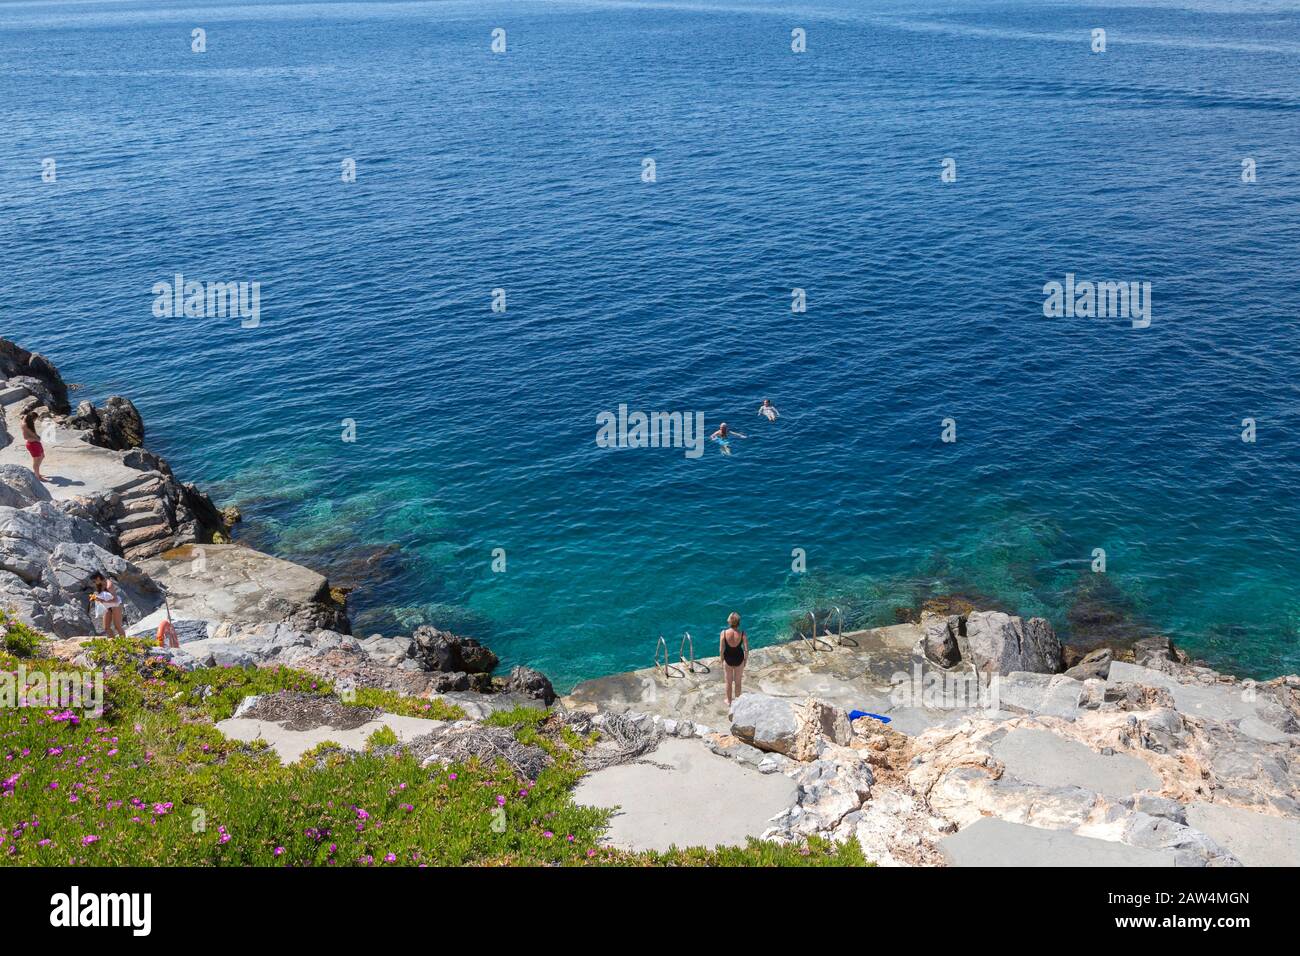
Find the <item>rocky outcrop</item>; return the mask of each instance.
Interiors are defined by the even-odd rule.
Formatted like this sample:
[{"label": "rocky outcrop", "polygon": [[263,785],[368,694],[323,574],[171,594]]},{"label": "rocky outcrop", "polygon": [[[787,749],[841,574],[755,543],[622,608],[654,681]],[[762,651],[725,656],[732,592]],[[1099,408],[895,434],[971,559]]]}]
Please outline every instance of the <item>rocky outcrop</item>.
[{"label": "rocky outcrop", "polygon": [[10,464],[0,465],[0,507],[11,508],[23,508],[36,502],[49,501],[51,497],[44,484],[36,480],[34,473],[30,469]]},{"label": "rocky outcrop", "polygon": [[1108,676],[1113,656],[1111,648],[1100,648],[1087,654],[1076,664],[1070,667],[1064,672],[1066,676],[1077,680],[1100,679],[1104,680]]},{"label": "rocky outcrop", "polygon": [[924,623],[923,653],[926,658],[942,667],[949,668],[955,667],[961,660],[961,647],[966,637],[965,633],[966,619],[961,614],[929,617]]},{"label": "rocky outcrop", "polygon": [[1060,668],[1061,646],[1050,624],[1043,618],[1032,618],[1027,621],[1001,612],[972,612],[965,621],[965,643],[961,658],[983,673],[1007,674],[1016,671],[1055,674]]},{"label": "rocky outcrop", "polygon": [[411,656],[420,662],[422,669],[447,673],[488,674],[498,665],[498,658],[492,651],[476,640],[459,636],[427,625],[416,628],[412,634]]},{"label": "rocky outcrop", "polygon": [[86,431],[86,439],[92,444],[112,450],[126,450],[143,446],[145,432],[142,418],[138,410],[130,400],[119,396],[112,396],[106,400],[103,406],[97,408],[89,401],[80,402],[75,412],[68,420],[69,427]]},{"label": "rocky outcrop", "polygon": [[1013,672],[1056,673],[1062,668],[1062,646],[1049,622],[1042,618],[1023,619],[1000,611],[974,611],[964,615],[924,615],[922,621],[923,635],[917,649],[921,657],[948,670],[958,666],[971,667],[980,673],[1005,675]]},{"label": "rocky outcrop", "polygon": [[825,739],[838,744],[846,744],[852,738],[852,730],[843,711],[823,701],[811,698],[799,702],[789,698],[778,698],[759,693],[745,693],[733,702],[731,710],[731,734],[739,740],[759,750],[779,753],[797,760],[810,760]]},{"label": "rocky outcrop", "polygon": [[506,680],[505,689],[510,692],[541,701],[548,706],[556,699],[556,694],[549,678],[541,672],[532,668],[517,665],[511,671]]},{"label": "rocky outcrop", "polygon": [[27,482],[13,473],[13,466],[0,466],[0,492],[11,505],[0,505],[0,606],[10,609],[22,621],[60,638],[94,633],[88,599],[94,573],[106,573],[117,581],[126,614],[140,618],[162,603],[161,589],[137,567],[114,552],[112,539],[100,526],[76,513],[77,509],[52,502],[42,485]]},{"label": "rocky outcrop", "polygon": [[22,388],[38,402],[56,414],[67,414],[69,410],[68,388],[51,362],[42,355],[28,351],[8,340],[0,338],[0,384],[0,394]]}]

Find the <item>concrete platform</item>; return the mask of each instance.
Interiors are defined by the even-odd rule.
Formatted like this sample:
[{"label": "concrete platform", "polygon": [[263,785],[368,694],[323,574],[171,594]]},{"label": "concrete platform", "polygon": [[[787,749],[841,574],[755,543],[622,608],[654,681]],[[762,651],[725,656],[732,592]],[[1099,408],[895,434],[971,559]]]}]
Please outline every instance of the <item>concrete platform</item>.
[{"label": "concrete platform", "polygon": [[[892,717],[891,727],[907,734],[916,734],[978,710],[932,708],[905,700],[896,703],[891,678],[901,676],[910,689],[914,663],[912,652],[923,633],[918,625],[905,624],[844,634],[844,645],[836,645],[833,638],[814,651],[804,640],[752,649],[742,689],[787,698],[817,697],[847,710],[862,710]],[[719,657],[700,659],[701,670],[694,672],[684,665],[677,665],[667,674],[653,667],[581,682],[562,701],[570,709],[597,708],[612,711],[635,711],[688,720],[717,729],[729,728],[722,666]]]},{"label": "concrete platform", "polygon": [[305,752],[327,741],[332,741],[352,750],[363,750],[367,739],[376,731],[385,726],[393,730],[402,742],[424,735],[447,724],[441,721],[384,713],[381,717],[349,730],[342,730],[324,726],[301,731],[287,729],[279,723],[249,718],[233,718],[218,722],[215,726],[228,738],[250,742],[261,739],[270,744],[284,764],[294,763]]},{"label": "concrete platform", "polygon": [[1143,849],[1122,843],[1079,836],[1066,831],[1043,829],[986,817],[942,840],[939,847],[951,866],[1016,867],[1163,867],[1176,865],[1172,851]]},{"label": "concrete platform", "polygon": [[1245,866],[1271,866],[1300,867],[1300,821],[1280,817],[1220,804],[1192,803],[1187,806],[1187,821],[1189,825],[1211,837],[1239,859]]},{"label": "concrete platform", "polygon": [[1044,730],[1016,729],[992,746],[992,752],[1005,766],[1007,774],[1023,781],[1047,787],[1071,786],[1122,799],[1142,790],[1160,790],[1161,780],[1144,761],[1126,754],[1103,755],[1080,743]]},{"label": "concrete platform", "polygon": [[[41,470],[49,480],[45,485],[53,500],[59,501],[79,496],[90,496],[123,491],[142,483],[153,474],[129,467],[121,462],[121,453],[91,445],[82,439],[84,433],[62,427],[48,429],[43,422],[42,426],[46,455]],[[31,468],[31,459],[22,440],[15,440],[0,449],[0,464],[16,464],[26,468]],[[4,406],[5,424],[10,436],[20,436],[21,421],[18,413],[24,403],[17,402]]]},{"label": "concrete platform", "polygon": [[699,741],[667,738],[644,759],[653,762],[625,764],[589,773],[580,780],[573,795],[580,805],[620,809],[612,818],[607,838],[611,844],[627,849],[664,851],[671,847],[744,845],[749,836],[759,837],[768,827],[771,818],[795,802],[796,784],[781,774],[765,775],[713,753]]}]

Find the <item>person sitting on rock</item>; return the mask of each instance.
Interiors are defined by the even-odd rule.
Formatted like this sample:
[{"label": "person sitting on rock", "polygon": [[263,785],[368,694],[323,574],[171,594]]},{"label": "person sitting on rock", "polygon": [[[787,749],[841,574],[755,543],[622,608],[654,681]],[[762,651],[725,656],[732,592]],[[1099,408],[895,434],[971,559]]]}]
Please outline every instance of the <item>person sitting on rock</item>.
[{"label": "person sitting on rock", "polygon": [[49,481],[41,473],[41,465],[45,456],[45,451],[36,428],[37,414],[34,410],[24,415],[22,420],[21,431],[28,452],[32,459],[32,469],[37,479],[42,482]]},{"label": "person sitting on rock", "polygon": [[724,676],[726,684],[726,700],[729,707],[735,698],[740,696],[742,692],[741,686],[744,668],[748,655],[747,633],[738,630],[741,619],[739,613],[733,612],[728,617],[728,627],[720,632],[720,649],[719,653],[724,665]]},{"label": "person sitting on rock", "polygon": [[103,623],[106,636],[126,636],[123,623],[123,607],[121,599],[117,592],[115,583],[104,574],[100,572],[95,574],[92,580],[96,592],[93,598],[104,612]]}]

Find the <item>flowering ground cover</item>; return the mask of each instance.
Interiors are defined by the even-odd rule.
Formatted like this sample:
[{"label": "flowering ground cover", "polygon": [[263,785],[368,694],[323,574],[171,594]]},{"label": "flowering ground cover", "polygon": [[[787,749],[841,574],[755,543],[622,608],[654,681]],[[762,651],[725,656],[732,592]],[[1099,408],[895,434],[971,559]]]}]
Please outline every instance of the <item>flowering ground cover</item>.
[{"label": "flowering ground cover", "polygon": [[[644,865],[862,865],[860,849],[822,843],[785,847],[753,841],[746,847],[630,854],[598,843],[608,812],[574,804],[570,789],[583,771],[579,754],[592,743],[542,711],[523,709],[494,715],[491,722],[511,727],[519,741],[543,747],[554,760],[535,780],[518,780],[503,762],[423,767],[389,735],[377,734],[362,754],[325,743],[287,767],[264,745],[227,740],[215,727],[246,695],[288,692],[330,694],[334,690],[310,675],[286,669],[200,669],[188,673],[144,654],[139,642],[117,640],[94,643],[92,660],[106,673],[102,713],[33,706],[0,707],[0,865],[251,866]],[[378,691],[362,691],[350,703],[440,720],[464,717],[454,706]],[[69,670],[69,663],[0,652],[0,675]]]}]

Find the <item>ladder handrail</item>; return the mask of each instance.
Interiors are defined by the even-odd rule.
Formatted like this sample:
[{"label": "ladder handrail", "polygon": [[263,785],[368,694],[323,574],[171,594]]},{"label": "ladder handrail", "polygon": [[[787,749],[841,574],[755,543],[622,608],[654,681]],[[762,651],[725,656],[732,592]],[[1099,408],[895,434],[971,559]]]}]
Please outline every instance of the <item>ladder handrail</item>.
[{"label": "ladder handrail", "polygon": [[832,611],[836,615],[838,620],[837,643],[841,646],[859,647],[857,640],[851,637],[846,638],[843,631],[844,621],[844,617],[841,609],[837,606],[833,606]]},{"label": "ladder handrail", "polygon": [[[662,634],[660,634],[657,643],[655,651],[655,665],[663,674],[666,678],[679,677],[685,676],[681,669],[671,663],[669,659],[668,647]],[[663,651],[663,658],[661,663],[659,653],[661,647]],[[676,670],[676,674],[672,673]]]},{"label": "ladder handrail", "polygon": [[[710,673],[710,667],[696,661],[692,634],[687,629],[683,634],[682,642],[679,648],[679,656],[681,663],[686,666],[687,673]],[[685,650],[689,646],[690,654],[689,661],[685,654]]]},{"label": "ladder handrail", "polygon": [[824,644],[827,650],[832,649],[832,645],[827,641],[818,636],[817,631],[817,622],[815,610],[810,610],[807,615],[811,621],[811,638],[805,637],[804,639],[814,654],[818,649],[818,643]]}]

